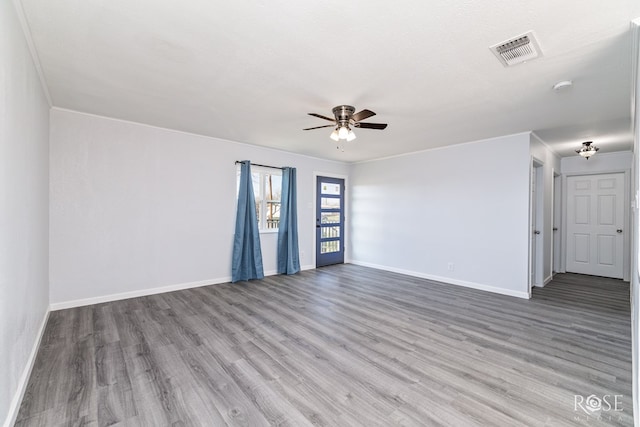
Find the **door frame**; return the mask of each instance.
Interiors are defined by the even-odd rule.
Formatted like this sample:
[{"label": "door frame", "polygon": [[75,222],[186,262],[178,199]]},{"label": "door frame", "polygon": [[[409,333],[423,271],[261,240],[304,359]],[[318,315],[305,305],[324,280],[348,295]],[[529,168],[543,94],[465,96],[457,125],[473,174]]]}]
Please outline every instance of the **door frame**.
[{"label": "door frame", "polygon": [[567,254],[566,250],[567,240],[567,209],[568,177],[613,174],[620,173],[624,174],[624,198],[623,221],[623,261],[622,265],[624,281],[630,281],[631,277],[631,270],[630,245],[633,231],[630,227],[630,219],[631,201],[630,188],[631,181],[629,168],[621,170],[601,170],[590,172],[575,172],[567,173],[562,175],[562,207],[561,248],[562,252],[560,257],[561,265],[561,271],[566,273],[566,260]]},{"label": "door frame", "polygon": [[343,208],[344,220],[344,224],[343,228],[344,236],[343,242],[344,246],[344,263],[350,263],[351,259],[350,259],[349,230],[348,223],[349,225],[350,201],[351,201],[350,197],[348,176],[347,175],[325,172],[313,171],[312,191],[313,197],[310,208],[314,211],[310,218],[314,221],[310,225],[313,235],[313,242],[311,252],[311,257],[313,268],[317,268],[316,263],[316,249],[317,245],[316,226],[317,192],[317,180],[320,176],[324,177],[342,179],[344,180],[344,204]]}]

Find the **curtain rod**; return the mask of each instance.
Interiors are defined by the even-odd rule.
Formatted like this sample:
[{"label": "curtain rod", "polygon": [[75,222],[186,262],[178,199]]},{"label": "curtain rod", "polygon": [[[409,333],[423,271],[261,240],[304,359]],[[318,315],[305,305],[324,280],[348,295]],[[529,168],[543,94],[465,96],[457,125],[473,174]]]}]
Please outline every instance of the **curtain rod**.
[{"label": "curtain rod", "polygon": [[[250,162],[250,164],[255,166],[269,168],[278,169],[283,170],[285,168],[281,167],[271,166],[268,165],[258,164]],[[241,161],[235,161],[235,164],[243,163]]]}]

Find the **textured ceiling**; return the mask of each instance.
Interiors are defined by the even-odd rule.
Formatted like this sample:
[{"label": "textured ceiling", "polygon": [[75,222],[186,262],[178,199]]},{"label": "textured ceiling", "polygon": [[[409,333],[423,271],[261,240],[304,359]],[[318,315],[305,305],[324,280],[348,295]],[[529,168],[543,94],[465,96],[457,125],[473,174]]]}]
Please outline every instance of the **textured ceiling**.
[{"label": "textured ceiling", "polygon": [[[584,139],[592,139],[602,152],[631,149],[630,116],[631,70],[630,21],[640,15],[639,0],[437,1],[410,0],[401,2],[371,0],[306,2],[290,0],[219,1],[115,0],[21,0],[54,106],[342,161],[359,161],[512,133],[533,130],[562,155],[571,155]],[[342,153],[328,137],[331,129],[305,131],[301,129],[328,123],[305,114],[311,111],[331,116],[331,108],[341,103],[371,109],[379,114],[367,121],[389,123],[386,131],[356,129],[357,138]],[[487,47],[533,29],[543,50],[543,57],[505,69]],[[551,88],[557,81],[571,79],[574,86],[557,94]]]}]

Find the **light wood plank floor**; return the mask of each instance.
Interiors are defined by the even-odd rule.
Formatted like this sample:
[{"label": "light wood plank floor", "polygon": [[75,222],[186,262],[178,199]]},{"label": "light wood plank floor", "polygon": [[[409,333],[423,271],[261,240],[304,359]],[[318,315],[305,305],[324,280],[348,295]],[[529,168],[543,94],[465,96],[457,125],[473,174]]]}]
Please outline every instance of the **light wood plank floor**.
[{"label": "light wood plank floor", "polygon": [[[286,425],[369,426],[385,425],[506,426],[632,425],[629,285],[621,281],[568,274],[560,275],[544,289],[536,289],[532,301],[513,298],[351,265],[338,265],[287,276],[276,276],[257,281],[212,286],[52,312],[18,418],[17,426],[95,425],[160,426]],[[574,395],[622,395],[619,412],[574,410]]]}]

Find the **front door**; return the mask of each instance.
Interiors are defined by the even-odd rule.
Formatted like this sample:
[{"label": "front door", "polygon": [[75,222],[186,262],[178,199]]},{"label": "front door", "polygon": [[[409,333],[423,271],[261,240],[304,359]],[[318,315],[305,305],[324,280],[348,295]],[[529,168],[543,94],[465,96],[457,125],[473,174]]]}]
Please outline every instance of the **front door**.
[{"label": "front door", "polygon": [[316,203],[316,267],[344,263],[344,179],[317,176]]},{"label": "front door", "polygon": [[567,236],[566,271],[570,272],[616,278],[623,279],[623,273],[624,174],[620,173],[609,174],[578,176],[571,176],[567,178]]}]

